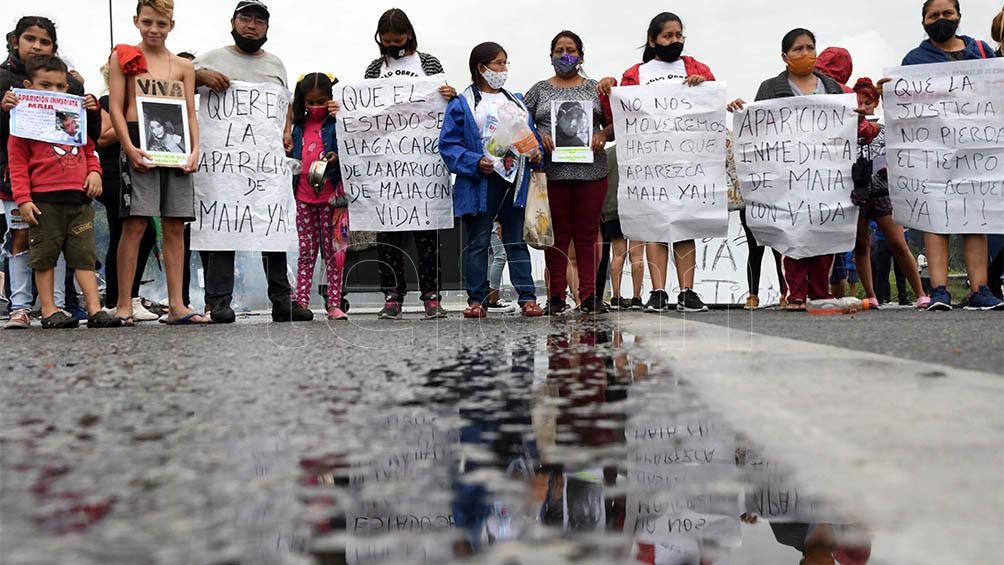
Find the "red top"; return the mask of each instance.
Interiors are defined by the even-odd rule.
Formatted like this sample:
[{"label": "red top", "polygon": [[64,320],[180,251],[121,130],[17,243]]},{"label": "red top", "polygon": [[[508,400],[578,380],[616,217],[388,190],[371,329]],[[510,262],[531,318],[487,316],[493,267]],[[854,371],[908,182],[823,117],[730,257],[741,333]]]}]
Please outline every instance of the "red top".
[{"label": "red top", "polygon": [[26,139],[11,136],[8,141],[8,160],[13,196],[17,205],[32,201],[32,194],[74,190],[85,192],[83,185],[87,175],[92,172],[102,173],[93,142],[89,138],[85,145],[80,147]]},{"label": "red top", "polygon": [[324,184],[319,194],[315,194],[314,189],[309,182],[309,170],[312,163],[324,157],[324,144],[321,132],[326,116],[319,119],[308,117],[304,125],[301,156],[302,172],[299,178],[299,184],[296,188],[295,197],[297,201],[309,204],[327,204],[335,194],[335,190],[328,175],[324,175]]},{"label": "red top", "polygon": [[114,47],[113,52],[118,55],[120,68],[126,76],[137,75],[148,72],[147,62],[144,55],[138,46],[119,44]]}]

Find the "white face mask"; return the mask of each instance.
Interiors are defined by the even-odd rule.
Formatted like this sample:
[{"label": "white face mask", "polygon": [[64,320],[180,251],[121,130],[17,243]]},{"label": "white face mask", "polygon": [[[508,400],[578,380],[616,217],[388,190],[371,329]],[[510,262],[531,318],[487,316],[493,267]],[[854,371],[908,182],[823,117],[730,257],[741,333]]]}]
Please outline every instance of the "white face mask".
[{"label": "white face mask", "polygon": [[497,90],[501,90],[505,84],[507,79],[508,73],[507,71],[499,72],[494,71],[486,67],[481,73],[482,76],[490,87]]}]

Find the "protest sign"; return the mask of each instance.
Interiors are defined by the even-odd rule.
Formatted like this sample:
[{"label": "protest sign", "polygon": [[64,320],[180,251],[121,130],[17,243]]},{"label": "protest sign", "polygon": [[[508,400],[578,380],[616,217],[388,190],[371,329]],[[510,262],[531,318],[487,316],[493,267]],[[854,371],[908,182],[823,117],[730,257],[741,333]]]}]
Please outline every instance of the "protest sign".
[{"label": "protest sign", "polygon": [[364,231],[400,231],[448,229],[453,227],[453,202],[450,175],[439,153],[439,135],[443,124],[446,102],[437,90],[446,81],[442,75],[420,78],[398,77],[367,80],[336,87],[335,96],[341,106],[337,119],[338,152],[344,186],[348,198],[352,229]]},{"label": "protest sign", "polygon": [[557,163],[593,163],[594,155],[591,147],[593,127],[593,105],[591,101],[551,101],[551,135],[554,142],[554,150],[551,156],[551,161]]},{"label": "protest sign", "polygon": [[668,84],[614,88],[611,98],[619,173],[618,203],[621,225],[625,236],[631,239],[669,243],[705,237],[725,237],[728,222],[725,123],[726,88],[724,83],[708,82],[696,87]]},{"label": "protest sign", "polygon": [[885,72],[894,79],[884,85],[883,109],[887,122],[886,134],[889,186],[894,221],[907,227],[939,234],[1004,233],[1004,58],[898,67]]},{"label": "protest sign", "polygon": [[188,149],[190,141],[187,105],[184,92],[184,83],[179,81],[142,78],[136,78],[136,99],[141,148],[149,157],[148,162],[155,166],[183,168],[192,152]]},{"label": "protest sign", "polygon": [[22,89],[13,89],[19,103],[10,111],[10,132],[12,136],[52,143],[80,146],[86,142],[87,120],[83,97],[57,92]]},{"label": "protest sign", "polygon": [[734,155],[742,196],[746,204],[747,223],[759,243],[796,259],[847,251],[855,246],[858,210],[851,202],[852,185],[851,168],[857,157],[857,102],[855,94],[789,97],[748,104],[734,115]]},{"label": "protest sign", "polygon": [[289,91],[277,85],[231,81],[229,89],[220,93],[207,89],[201,89],[199,114],[201,153],[198,172],[194,175],[196,220],[192,224],[192,249],[202,250],[273,251],[293,251],[298,247],[291,171],[284,151],[282,138],[290,95]]}]

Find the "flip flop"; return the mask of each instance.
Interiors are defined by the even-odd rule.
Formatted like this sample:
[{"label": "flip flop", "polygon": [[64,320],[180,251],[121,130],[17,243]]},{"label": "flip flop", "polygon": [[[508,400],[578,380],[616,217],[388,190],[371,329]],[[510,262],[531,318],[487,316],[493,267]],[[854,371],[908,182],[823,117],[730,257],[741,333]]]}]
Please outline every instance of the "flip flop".
[{"label": "flip flop", "polygon": [[134,327],[135,325],[134,318],[131,316],[127,317],[117,317],[117,319],[121,321],[122,327]]},{"label": "flip flop", "polygon": [[211,321],[207,322],[198,321],[194,321],[194,318],[205,316],[205,314],[196,312],[192,312],[179,319],[173,320],[168,319],[165,323],[167,325],[208,325],[212,323]]}]

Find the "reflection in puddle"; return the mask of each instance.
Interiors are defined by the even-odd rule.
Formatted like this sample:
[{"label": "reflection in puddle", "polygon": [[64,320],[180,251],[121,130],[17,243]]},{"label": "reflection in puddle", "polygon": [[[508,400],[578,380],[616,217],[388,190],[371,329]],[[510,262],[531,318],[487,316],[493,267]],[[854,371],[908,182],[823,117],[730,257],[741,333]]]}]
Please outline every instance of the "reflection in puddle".
[{"label": "reflection in puddle", "polygon": [[785,468],[727,426],[676,377],[647,362],[638,339],[602,329],[569,332],[461,349],[450,363],[427,371],[422,388],[405,401],[377,397],[353,404],[338,418],[340,433],[355,450],[300,458],[302,498],[313,534],[306,547],[319,563],[443,563],[462,558],[505,563],[638,563],[669,564],[750,563],[867,564],[871,545],[867,531],[791,481]]}]

